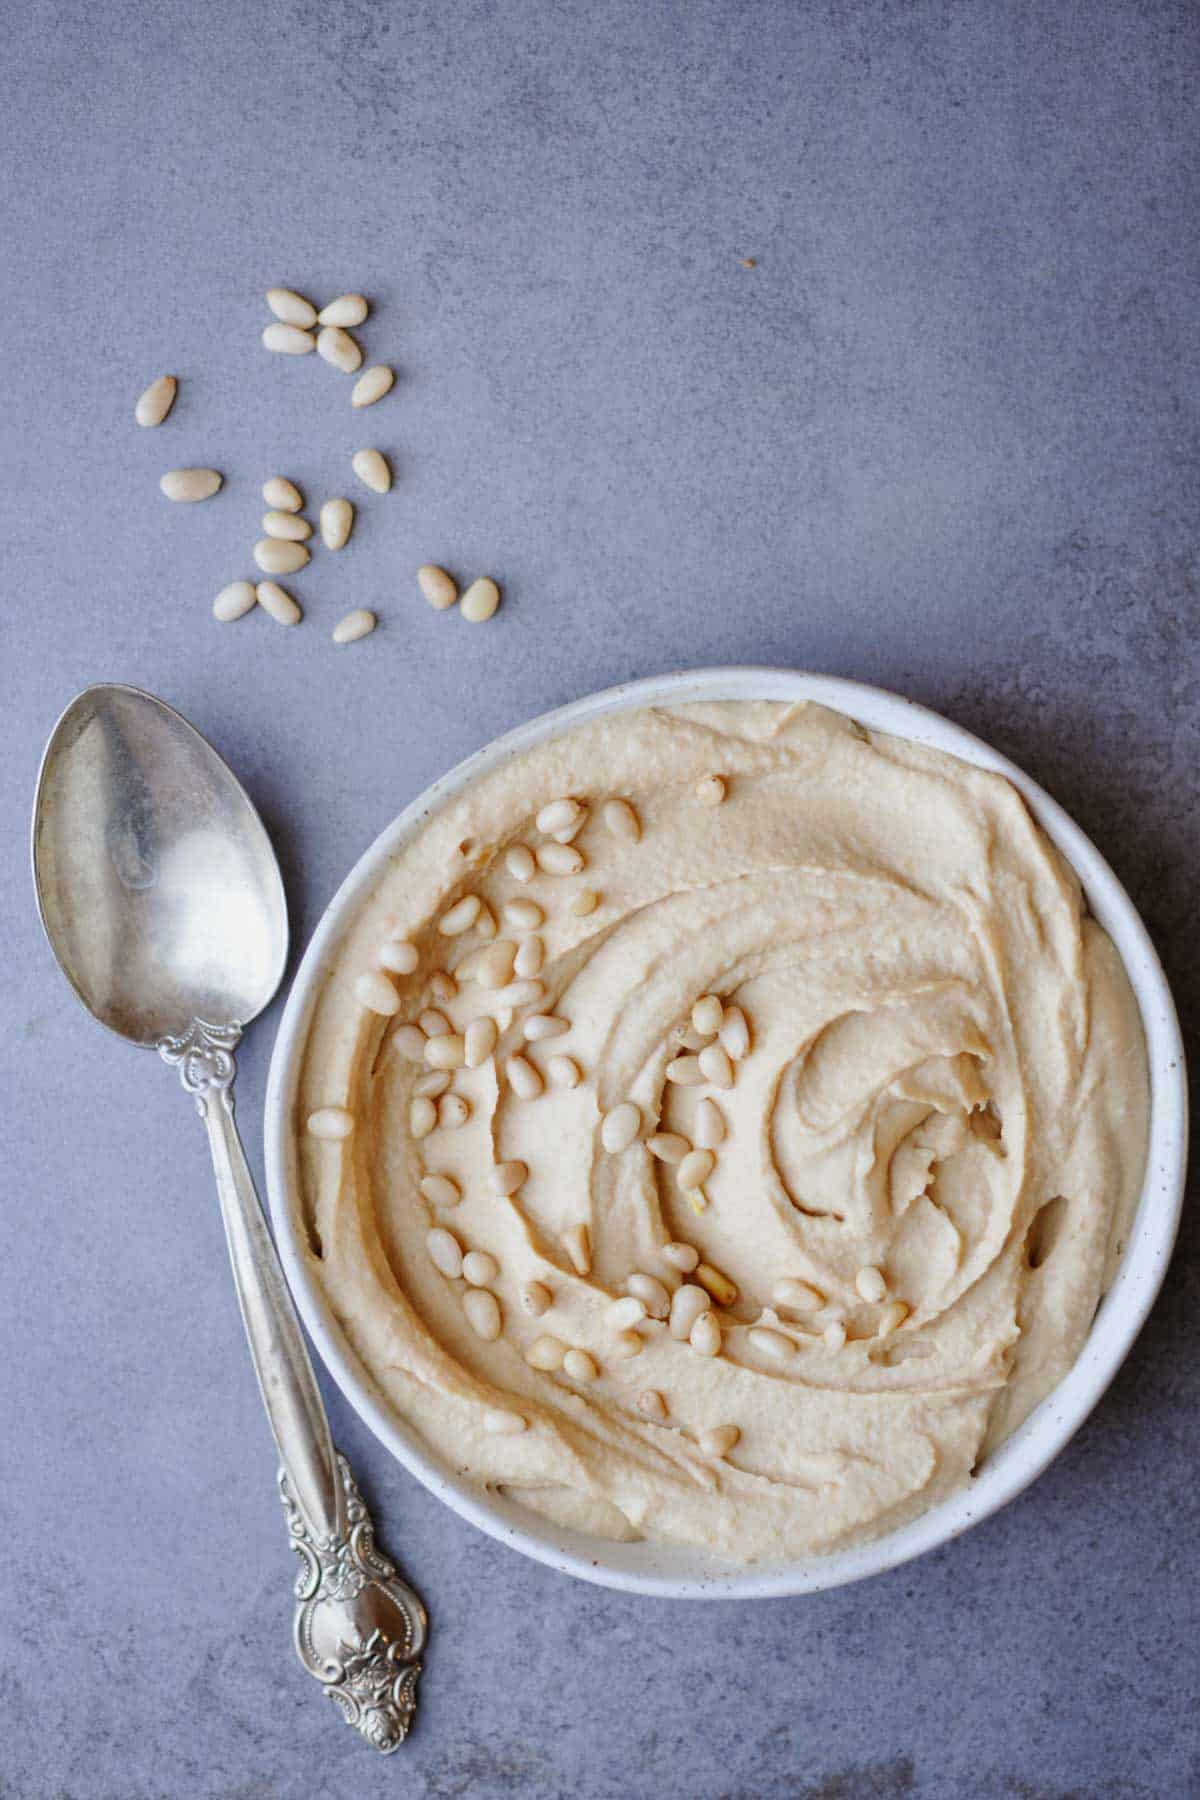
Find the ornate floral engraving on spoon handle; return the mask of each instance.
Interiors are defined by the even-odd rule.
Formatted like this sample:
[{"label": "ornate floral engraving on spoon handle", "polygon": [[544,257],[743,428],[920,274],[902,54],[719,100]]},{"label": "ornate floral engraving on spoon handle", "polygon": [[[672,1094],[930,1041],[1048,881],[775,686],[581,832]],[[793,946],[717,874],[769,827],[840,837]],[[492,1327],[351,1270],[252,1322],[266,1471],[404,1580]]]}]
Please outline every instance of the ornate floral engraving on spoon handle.
[{"label": "ornate floral engraving on spoon handle", "polygon": [[236,1072],[236,1063],[232,1053],[243,1034],[239,1024],[217,1025],[195,1018],[184,1033],[163,1038],[158,1044],[159,1054],[167,1064],[178,1067],[182,1087],[195,1097],[198,1112],[205,1117],[209,1091],[226,1092],[231,1089]]},{"label": "ornate floral engraving on spoon handle", "polygon": [[344,1718],[384,1755],[396,1750],[406,1737],[416,1705],[416,1688],[427,1629],[426,1612],[414,1593],[397,1575],[394,1565],[375,1548],[372,1522],[344,1456],[336,1457],[346,1502],[346,1533],[318,1538],[311,1532],[289,1489],[286,1473],[280,1470],[279,1485],[294,1549],[305,1564],[296,1584],[295,1642],[301,1661],[343,1713]]},{"label": "ornate floral engraving on spoon handle", "polygon": [[334,1451],[328,1423],[288,1288],[261,1211],[233,1118],[234,1050],[242,1033],[236,1024],[221,1026],[195,1019],[183,1033],[161,1039],[158,1053],[178,1071],[207,1129],[238,1298],[261,1391],[282,1463],[278,1482],[293,1546],[305,1566],[296,1584],[295,1644],[301,1661],[336,1703],[347,1721],[382,1754],[392,1753],[405,1739],[413,1716],[427,1622],[424,1606],[374,1544],[374,1527],[345,1458]]}]

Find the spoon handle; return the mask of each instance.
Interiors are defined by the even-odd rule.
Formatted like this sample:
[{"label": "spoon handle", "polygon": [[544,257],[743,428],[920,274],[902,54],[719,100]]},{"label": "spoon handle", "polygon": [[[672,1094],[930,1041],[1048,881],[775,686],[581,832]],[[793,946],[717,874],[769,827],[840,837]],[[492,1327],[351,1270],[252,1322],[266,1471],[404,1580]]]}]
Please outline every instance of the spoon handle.
[{"label": "spoon handle", "polygon": [[321,1537],[344,1534],[345,1512],[328,1423],[291,1298],[270,1237],[234,1121],[233,1084],[236,1068],[233,1051],[242,1034],[237,1026],[219,1027],[195,1020],[187,1033],[159,1044],[162,1059],[179,1067],[182,1085],[193,1097],[206,1127],[238,1301],[262,1398],[285,1472],[306,1519]]},{"label": "spoon handle", "polygon": [[295,1646],[306,1669],[322,1682],[348,1722],[384,1754],[400,1746],[411,1722],[427,1622],[423,1604],[374,1545],[373,1526],[345,1458],[335,1453],[325,1412],[288,1288],[261,1209],[234,1120],[233,1085],[239,1026],[219,1027],[196,1020],[186,1033],[159,1042],[160,1056],[179,1068],[183,1088],[192,1094],[207,1131],[238,1300],[262,1397],[282,1464],[278,1481],[292,1543],[304,1566],[296,1584]]}]

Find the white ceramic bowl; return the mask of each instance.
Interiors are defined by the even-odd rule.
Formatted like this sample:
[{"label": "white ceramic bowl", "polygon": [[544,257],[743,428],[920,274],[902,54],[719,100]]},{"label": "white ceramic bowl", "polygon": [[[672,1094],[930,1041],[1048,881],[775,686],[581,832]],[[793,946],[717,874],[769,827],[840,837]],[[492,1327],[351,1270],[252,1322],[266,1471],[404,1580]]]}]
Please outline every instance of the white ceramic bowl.
[{"label": "white ceramic bowl", "polygon": [[[1130,1348],[1159,1290],[1176,1236],[1185,1172],[1187,1105],[1183,1052],[1175,1009],[1160,963],[1132,902],[1098,851],[1062,809],[1021,771],[974,736],[902,697],[853,681],[750,666],[654,676],[595,694],[522,725],[466,760],[414,800],[359,860],[326,910],[297,973],[275,1045],[266,1100],[266,1159],[271,1212],[280,1253],[307,1328],[344,1396],[401,1463],[453,1509],[497,1539],[554,1568],[606,1586],[675,1598],[765,1597],[818,1591],[886,1570],[948,1541],[1013,1498],[1045,1468],[1096,1405]],[[1152,1083],[1149,1152],[1143,1193],[1121,1267],[1074,1368],[964,1490],[904,1527],[864,1546],[801,1560],[740,1566],[694,1551],[646,1543],[614,1544],[548,1523],[520,1505],[486,1493],[445,1466],[393,1412],[347,1343],[303,1256],[295,1174],[294,1095],[311,1008],[345,930],[397,851],[430,812],[504,759],[601,715],[649,705],[729,699],[810,700],[828,705],[874,728],[949,752],[1005,776],[1020,790],[1036,819],[1078,872],[1095,916],[1112,937],[1124,961],[1141,1007]]]}]

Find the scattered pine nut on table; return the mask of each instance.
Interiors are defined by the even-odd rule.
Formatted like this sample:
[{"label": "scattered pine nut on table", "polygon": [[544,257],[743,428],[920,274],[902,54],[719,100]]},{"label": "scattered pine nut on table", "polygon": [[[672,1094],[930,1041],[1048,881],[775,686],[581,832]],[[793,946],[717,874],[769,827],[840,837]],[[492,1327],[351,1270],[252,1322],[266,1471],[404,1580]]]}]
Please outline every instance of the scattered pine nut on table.
[{"label": "scattered pine nut on table", "polygon": [[141,394],[135,406],[135,419],[138,425],[147,428],[160,426],[170,413],[176,397],[177,383],[174,377],[165,374],[152,382]]},{"label": "scattered pine nut on table", "polygon": [[344,616],[334,627],[331,635],[334,643],[343,645],[355,642],[367,636],[375,630],[377,623],[376,615],[369,610],[360,608],[352,611]]}]

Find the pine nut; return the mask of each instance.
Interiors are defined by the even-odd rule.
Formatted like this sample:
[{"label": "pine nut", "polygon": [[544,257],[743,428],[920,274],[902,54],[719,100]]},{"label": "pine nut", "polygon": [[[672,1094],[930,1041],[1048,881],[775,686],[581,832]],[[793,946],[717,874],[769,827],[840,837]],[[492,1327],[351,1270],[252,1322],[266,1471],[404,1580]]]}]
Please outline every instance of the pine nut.
[{"label": "pine nut", "polygon": [[681,1242],[673,1241],[664,1245],[661,1252],[663,1259],[672,1267],[685,1274],[693,1272],[699,1263],[699,1252],[695,1247]]},{"label": "pine nut", "polygon": [[576,1348],[566,1350],[563,1361],[564,1373],[573,1380],[581,1382],[589,1382],[598,1378],[599,1370],[593,1358],[586,1351]]},{"label": "pine nut", "polygon": [[544,1083],[539,1071],[523,1056],[518,1054],[509,1058],[506,1067],[506,1074],[509,1085],[514,1093],[521,1099],[532,1099],[543,1093]]},{"label": "pine nut", "polygon": [[463,1276],[471,1286],[481,1288],[490,1286],[499,1276],[499,1264],[496,1258],[488,1252],[479,1250],[472,1250],[463,1257]]},{"label": "pine nut", "polygon": [[688,1340],[692,1348],[696,1353],[705,1357],[713,1357],[721,1351],[723,1336],[719,1323],[711,1312],[705,1312],[697,1318],[690,1331]]},{"label": "pine nut", "polygon": [[160,489],[167,498],[175,502],[194,503],[202,501],[216,494],[221,488],[223,479],[219,472],[205,468],[190,467],[167,471],[160,479]]},{"label": "pine nut", "polygon": [[538,867],[543,873],[554,876],[566,876],[580,873],[586,864],[583,855],[575,846],[549,842],[538,847],[535,856]]},{"label": "pine nut", "polygon": [[286,324],[307,329],[315,325],[318,318],[317,310],[306,298],[292,290],[276,286],[266,292],[266,300],[269,308],[276,318]]},{"label": "pine nut", "polygon": [[741,1008],[735,1005],[726,1007],[719,1032],[719,1040],[729,1057],[736,1062],[745,1057],[749,1048],[749,1028],[745,1014]]},{"label": "pine nut", "polygon": [[497,1197],[509,1197],[520,1189],[528,1175],[527,1165],[520,1161],[514,1160],[495,1165],[489,1172],[487,1179],[487,1185],[490,1192]]},{"label": "pine nut", "polygon": [[425,1241],[427,1251],[436,1268],[449,1279],[458,1279],[463,1273],[464,1258],[460,1243],[452,1232],[442,1227],[434,1227],[427,1232]]},{"label": "pine nut", "polygon": [[700,1051],[698,1057],[698,1064],[702,1077],[718,1088],[725,1090],[732,1088],[734,1083],[733,1066],[725,1050],[718,1044],[708,1046]]},{"label": "pine nut", "polygon": [[592,888],[583,888],[575,897],[570,908],[572,915],[578,917],[586,917],[594,913],[600,903],[601,897],[598,891]]},{"label": "pine nut", "polygon": [[772,1289],[772,1302],[776,1309],[800,1313],[806,1313],[819,1309],[824,1303],[824,1298],[819,1291],[807,1283],[796,1279],[784,1279],[777,1282]]},{"label": "pine nut", "polygon": [[307,1130],[313,1136],[319,1139],[334,1141],[343,1140],[349,1137],[354,1129],[354,1116],[342,1107],[327,1107],[319,1109],[310,1115],[307,1120]]},{"label": "pine nut", "polygon": [[513,878],[523,883],[532,879],[536,870],[536,862],[532,851],[523,844],[509,846],[505,853],[506,868]]},{"label": "pine nut", "polygon": [[568,1021],[552,1014],[543,1013],[527,1016],[523,1024],[523,1034],[529,1042],[538,1042],[570,1032],[571,1027]]},{"label": "pine nut", "polygon": [[337,551],[346,546],[354,524],[354,508],[352,503],[344,497],[334,497],[324,502],[320,508],[319,517],[320,533],[325,546],[332,551]]},{"label": "pine nut", "polygon": [[524,1352],[524,1359],[529,1366],[542,1372],[555,1372],[562,1367],[567,1348],[559,1339],[548,1335],[537,1338]]},{"label": "pine nut", "polygon": [[292,355],[310,354],[316,347],[316,339],[310,331],[284,323],[273,323],[264,328],[261,338],[264,348],[271,352]]},{"label": "pine nut", "polygon": [[480,897],[475,894],[467,894],[451,906],[438,922],[438,930],[443,936],[452,937],[465,933],[475,922],[480,912],[482,904]]},{"label": "pine nut", "polygon": [[616,1333],[609,1342],[608,1353],[611,1360],[619,1361],[628,1360],[641,1353],[645,1346],[644,1340],[638,1332],[631,1330],[623,1330]]},{"label": "pine nut", "polygon": [[351,462],[353,472],[368,488],[379,494],[387,494],[392,484],[392,472],[386,459],[378,449],[369,448],[360,450],[353,455]]},{"label": "pine nut", "polygon": [[392,1016],[399,1010],[400,999],[392,983],[384,973],[374,971],[358,975],[354,984],[355,995],[361,1006],[382,1016]]},{"label": "pine nut", "polygon": [[167,418],[175,401],[177,390],[177,382],[173,376],[164,375],[153,381],[139,397],[135,407],[135,421],[141,427],[157,427]]},{"label": "pine nut", "polygon": [[691,1054],[677,1057],[668,1064],[665,1072],[667,1080],[682,1085],[698,1085],[703,1083],[704,1079],[697,1056]]},{"label": "pine nut", "polygon": [[601,817],[608,830],[613,834],[629,842],[636,843],[641,839],[641,824],[637,812],[628,801],[621,799],[614,799],[605,803],[601,810]]},{"label": "pine nut", "polygon": [[348,331],[336,326],[321,327],[316,339],[316,348],[319,355],[333,367],[344,373],[354,373],[362,365],[363,355],[361,348]]},{"label": "pine nut", "polygon": [[855,1286],[862,1299],[869,1304],[878,1304],[886,1298],[887,1288],[885,1279],[879,1268],[869,1266],[859,1269],[855,1277]]},{"label": "pine nut", "polygon": [[308,520],[296,514],[282,510],[271,510],[263,516],[261,523],[264,533],[269,537],[286,541],[302,542],[311,537],[313,528]]},{"label": "pine nut", "polygon": [[755,1351],[769,1361],[780,1364],[791,1359],[795,1351],[795,1345],[789,1337],[772,1329],[763,1327],[753,1327],[747,1333],[747,1342]]},{"label": "pine nut", "polygon": [[676,1290],[671,1300],[669,1312],[669,1329],[672,1337],[681,1341],[687,1340],[695,1323],[700,1316],[710,1310],[712,1303],[710,1295],[699,1285],[683,1284]]},{"label": "pine nut", "polygon": [[701,1449],[707,1454],[721,1459],[737,1445],[741,1434],[739,1428],[732,1424],[724,1424],[709,1429],[702,1432],[699,1440]]},{"label": "pine nut", "polygon": [[721,1024],[724,1010],[723,1004],[719,997],[708,993],[697,1000],[691,1011],[691,1023],[696,1032],[707,1038],[716,1035]]},{"label": "pine nut", "polygon": [[845,1346],[847,1339],[847,1329],[845,1323],[840,1320],[834,1320],[827,1325],[823,1333],[823,1342],[828,1349],[836,1352]]},{"label": "pine nut", "polygon": [[269,538],[263,538],[256,543],[253,553],[256,564],[266,574],[277,575],[294,573],[306,566],[310,559],[310,553],[304,544]]},{"label": "pine nut", "polygon": [[[431,1028],[425,1031],[426,1038],[435,1044],[451,1041],[456,1034],[445,1014],[435,1010],[434,1006],[429,1006],[421,1015],[421,1020]],[[446,988],[444,981],[438,981],[436,972],[430,978],[430,992],[437,1001],[452,1001],[457,988]],[[431,1059],[426,1055],[426,1062]]]},{"label": "pine nut", "polygon": [[527,1421],[522,1415],[498,1409],[487,1409],[483,1417],[483,1428],[487,1434],[504,1436],[519,1435],[527,1429]]},{"label": "pine nut", "polygon": [[717,1147],[725,1140],[727,1128],[724,1117],[718,1105],[710,1097],[700,1100],[695,1110],[692,1124],[694,1140],[698,1148],[711,1149]]},{"label": "pine nut", "polygon": [[726,798],[726,783],[720,775],[710,774],[698,780],[695,790],[695,797],[700,804],[711,807],[719,806]]},{"label": "pine nut", "polygon": [[708,1291],[718,1305],[728,1307],[734,1304],[738,1295],[736,1284],[720,1270],[702,1261],[698,1265],[695,1271],[695,1280]]},{"label": "pine nut", "polygon": [[562,844],[571,844],[579,834],[588,816],[588,809],[586,805],[582,805],[578,814],[572,823],[562,827],[550,834],[555,842]]},{"label": "pine nut", "polygon": [[627,1329],[641,1322],[647,1316],[644,1302],[635,1295],[628,1295],[612,1302],[605,1310],[605,1322],[608,1329],[621,1330]]},{"label": "pine nut", "polygon": [[577,1087],[582,1079],[582,1072],[578,1063],[569,1056],[558,1055],[550,1059],[547,1072],[553,1085],[569,1089]]},{"label": "pine nut", "polygon": [[564,797],[555,800],[542,807],[536,815],[535,822],[538,830],[547,835],[552,835],[561,830],[570,827],[583,818],[584,809],[576,799]]},{"label": "pine nut", "polygon": [[481,951],[472,963],[472,970],[480,985],[490,990],[496,990],[505,987],[511,980],[516,949],[510,940],[501,939]]},{"label": "pine nut", "polygon": [[490,940],[496,937],[498,928],[496,920],[490,908],[484,903],[481,907],[475,926],[477,933],[485,940]]},{"label": "pine nut", "polygon": [[672,1133],[656,1133],[647,1140],[647,1148],[658,1160],[674,1165],[682,1164],[691,1151],[691,1145],[685,1137]]},{"label": "pine nut", "polygon": [[433,1101],[426,1097],[417,1097],[410,1102],[409,1121],[411,1135],[416,1139],[422,1139],[431,1133],[437,1124],[437,1109]]},{"label": "pine nut", "polygon": [[543,924],[545,915],[541,906],[529,899],[518,898],[507,902],[501,907],[502,917],[506,925],[517,931],[527,931],[536,929]]},{"label": "pine nut", "polygon": [[545,1284],[535,1280],[528,1280],[522,1285],[520,1298],[523,1308],[530,1316],[540,1317],[549,1309],[553,1302],[553,1296]]},{"label": "pine nut", "polygon": [[544,957],[544,945],[541,937],[534,935],[523,940],[517,949],[513,965],[515,974],[522,978],[531,978],[538,975],[543,965]]},{"label": "pine nut", "polygon": [[647,1418],[657,1421],[665,1420],[668,1415],[668,1410],[665,1400],[660,1392],[653,1390],[646,1390],[638,1395],[636,1403],[639,1409]]},{"label": "pine nut", "polygon": [[465,1062],[464,1038],[455,1033],[447,1033],[427,1038],[424,1055],[427,1065],[433,1069],[452,1070],[462,1067]]},{"label": "pine nut", "polygon": [[711,1035],[698,1032],[689,1025],[681,1034],[678,1041],[678,1049],[687,1052],[697,1052],[708,1045],[712,1040]]},{"label": "pine nut", "polygon": [[421,565],[417,571],[417,582],[421,593],[430,606],[437,610],[445,610],[452,606],[458,598],[457,586],[452,577],[438,565]]},{"label": "pine nut", "polygon": [[498,1039],[498,1028],[495,1021],[488,1016],[470,1021],[464,1034],[464,1060],[468,1068],[480,1068],[492,1055]]},{"label": "pine nut", "polygon": [[602,1121],[600,1135],[603,1148],[610,1153],[620,1153],[633,1144],[641,1129],[642,1120],[639,1108],[629,1101],[619,1104],[605,1115]]},{"label": "pine nut", "polygon": [[687,1191],[703,1187],[714,1167],[716,1159],[712,1151],[705,1149],[697,1149],[689,1152],[677,1167],[677,1180],[680,1188]]},{"label": "pine nut", "polygon": [[905,1320],[909,1315],[909,1307],[901,1301],[892,1301],[882,1309],[878,1319],[876,1328],[879,1338],[891,1335]]},{"label": "pine nut", "polygon": [[493,617],[500,604],[500,592],[495,582],[486,577],[472,582],[463,594],[460,603],[460,614],[470,622],[485,622]]},{"label": "pine nut", "polygon": [[587,1223],[581,1223],[566,1229],[562,1234],[562,1242],[569,1258],[577,1274],[584,1276],[590,1275],[592,1264],[590,1235]]},{"label": "pine nut", "polygon": [[409,1024],[398,1027],[392,1035],[391,1044],[395,1051],[408,1061],[423,1064],[424,1058],[425,1035],[417,1026]]},{"label": "pine nut", "polygon": [[429,990],[432,998],[442,1004],[452,1001],[458,994],[457,980],[445,970],[436,970],[429,979]]},{"label": "pine nut", "polygon": [[451,1073],[444,1069],[433,1069],[419,1076],[413,1084],[413,1094],[418,1097],[422,1096],[437,1099],[447,1091],[451,1083]]},{"label": "pine nut", "polygon": [[382,967],[400,974],[408,974],[415,971],[419,962],[419,952],[412,942],[404,938],[396,938],[386,941],[379,953],[379,961]]},{"label": "pine nut", "polygon": [[323,307],[317,315],[317,322],[322,326],[347,328],[357,326],[366,320],[369,309],[367,300],[361,295],[351,293],[340,296]]},{"label": "pine nut", "polygon": [[331,636],[334,644],[343,645],[358,641],[369,635],[375,630],[377,623],[376,615],[368,609],[358,608],[345,615],[334,627]]},{"label": "pine nut", "polygon": [[502,1321],[499,1303],[494,1295],[483,1289],[475,1288],[464,1292],[462,1302],[464,1315],[472,1329],[479,1338],[487,1342],[495,1342],[501,1334]]},{"label": "pine nut", "polygon": [[351,395],[352,408],[360,409],[376,403],[390,391],[395,381],[394,371],[387,365],[376,365],[367,369],[356,382]]},{"label": "pine nut", "polygon": [[686,1190],[685,1197],[693,1213],[699,1218],[707,1208],[708,1200],[703,1187]]},{"label": "pine nut", "polygon": [[262,486],[262,498],[270,509],[294,513],[302,510],[303,499],[298,487],[288,479],[280,476],[276,476],[268,479]]},{"label": "pine nut", "polygon": [[433,1205],[448,1208],[458,1205],[462,1198],[461,1190],[457,1182],[449,1176],[441,1175],[429,1175],[421,1179],[419,1186],[424,1197]]},{"label": "pine nut", "polygon": [[499,1006],[511,1011],[531,1005],[537,1005],[544,1000],[546,993],[545,985],[540,981],[533,979],[525,979],[512,982],[495,992],[494,999]]},{"label": "pine nut", "polygon": [[229,584],[220,591],[214,600],[212,610],[215,618],[222,622],[232,622],[242,617],[256,605],[256,596],[254,584],[243,579]]},{"label": "pine nut", "polygon": [[464,1097],[455,1093],[447,1093],[442,1096],[438,1103],[438,1124],[441,1129],[448,1130],[458,1129],[465,1125],[470,1116],[470,1104]]},{"label": "pine nut", "polygon": [[642,1302],[649,1317],[660,1320],[666,1318],[671,1311],[672,1299],[665,1285],[654,1276],[638,1271],[627,1277],[626,1286],[629,1294]]}]

